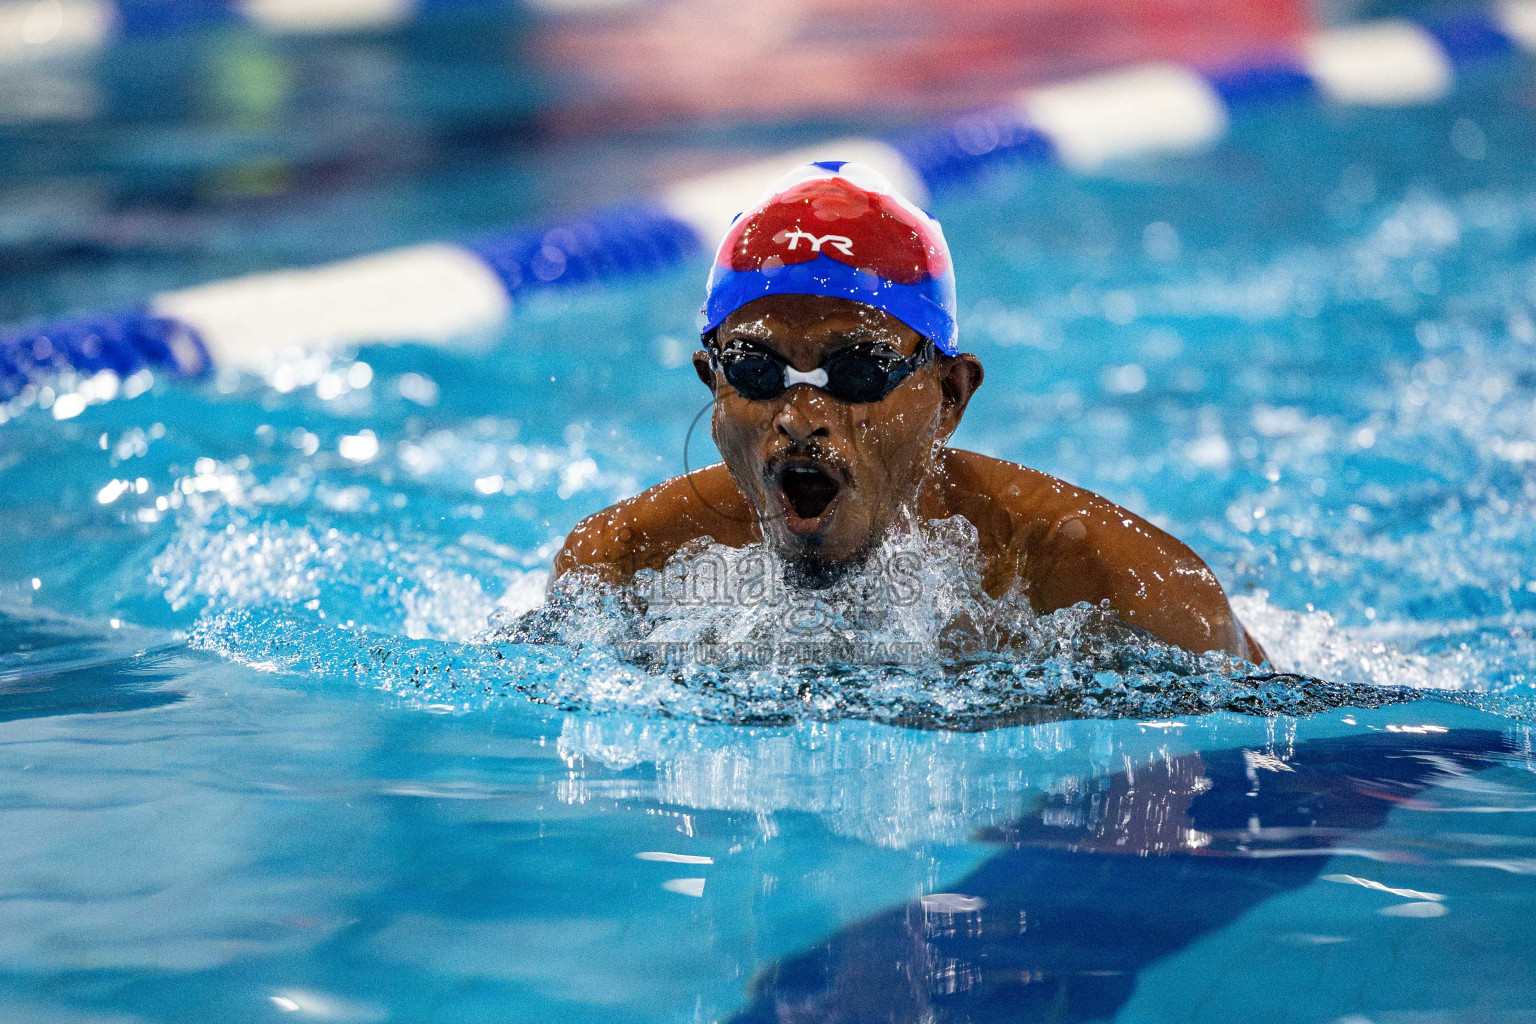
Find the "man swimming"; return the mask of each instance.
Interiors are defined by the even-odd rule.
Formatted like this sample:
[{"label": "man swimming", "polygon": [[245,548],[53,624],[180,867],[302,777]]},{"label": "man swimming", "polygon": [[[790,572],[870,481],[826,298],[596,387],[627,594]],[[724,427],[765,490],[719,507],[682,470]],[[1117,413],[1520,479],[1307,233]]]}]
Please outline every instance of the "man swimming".
[{"label": "man swimming", "polygon": [[639,495],[585,519],[570,533],[554,564],[554,579],[579,569],[620,584],[643,568],[659,568],[683,546],[706,537],[735,548],[765,541],[811,586],[861,562],[884,538],[916,521],[965,517],[977,530],[984,591],[995,598],[1020,587],[1035,611],[1043,613],[1085,602],[1102,605],[1158,639],[1196,652],[1218,650],[1259,663],[1266,656],[1236,618],[1219,583],[1204,562],[1183,543],[1108,500],[1029,468],[947,446],[984,374],[978,357],[958,350],[953,269],[940,226],[867,166],[821,161],[782,178],[757,206],[738,217],[724,237],[711,273],[695,370],[714,395],[712,433],[724,462],[658,484]]}]

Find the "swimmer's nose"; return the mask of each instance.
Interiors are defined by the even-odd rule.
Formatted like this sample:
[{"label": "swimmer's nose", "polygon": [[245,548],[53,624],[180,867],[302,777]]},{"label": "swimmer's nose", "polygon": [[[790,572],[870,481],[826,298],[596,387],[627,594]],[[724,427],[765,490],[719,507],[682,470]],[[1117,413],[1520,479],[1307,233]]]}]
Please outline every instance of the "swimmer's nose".
[{"label": "swimmer's nose", "polygon": [[795,444],[802,444],[813,439],[826,438],[830,433],[825,423],[818,392],[813,389],[796,387],[790,390],[789,397],[773,420],[775,429]]}]

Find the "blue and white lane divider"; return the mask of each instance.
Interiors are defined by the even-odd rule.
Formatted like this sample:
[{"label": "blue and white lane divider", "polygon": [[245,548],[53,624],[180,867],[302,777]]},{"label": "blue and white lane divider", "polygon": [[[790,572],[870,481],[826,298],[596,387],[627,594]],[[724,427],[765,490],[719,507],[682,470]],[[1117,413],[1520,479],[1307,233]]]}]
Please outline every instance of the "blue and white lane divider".
[{"label": "blue and white lane divider", "polygon": [[1386,21],[1321,32],[1294,49],[1210,72],[1169,64],[1145,65],[1021,92],[1004,105],[885,140],[840,139],[745,166],[675,183],[651,201],[602,210],[572,221],[517,230],[464,245],[425,244],[305,270],[262,274],[161,294],[139,309],[48,324],[0,338],[0,400],[11,398],[33,381],[67,372],[86,377],[106,370],[124,377],[146,367],[180,376],[199,376],[215,366],[265,370],[290,351],[407,341],[435,344],[492,329],[507,316],[518,299],[534,291],[584,285],[672,267],[713,245],[737,212],[749,206],[787,168],[817,159],[853,160],[874,167],[920,204],[994,160],[1036,160],[1088,172],[1119,158],[1206,147],[1223,135],[1232,112],[1309,94],[1340,104],[1387,105],[1432,102],[1450,91],[1460,67],[1509,52],[1536,52],[1536,0],[1517,0],[1488,13],[1432,22]]}]

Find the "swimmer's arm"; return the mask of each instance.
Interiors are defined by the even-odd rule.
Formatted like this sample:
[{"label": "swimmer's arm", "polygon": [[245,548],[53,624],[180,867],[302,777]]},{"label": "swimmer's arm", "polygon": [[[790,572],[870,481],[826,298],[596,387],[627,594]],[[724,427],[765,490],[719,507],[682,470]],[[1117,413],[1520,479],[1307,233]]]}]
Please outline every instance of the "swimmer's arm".
[{"label": "swimmer's arm", "polygon": [[1124,509],[1098,498],[1056,518],[1027,562],[1031,595],[1042,610],[1052,610],[1084,601],[1095,604],[1106,600],[1122,620],[1145,630],[1158,639],[1198,653],[1217,649],[1257,663],[1267,658],[1236,617],[1221,586],[1202,559],[1181,542]]},{"label": "swimmer's arm", "polygon": [[1219,583],[1202,560],[1184,544],[1134,514],[1093,493],[1027,467],[963,450],[947,449],[943,469],[943,514],[963,513],[976,527],[989,563],[985,585],[989,593],[998,594],[1021,581],[1037,611],[1048,612],[1085,602],[1097,605],[1104,601],[1122,618],[1164,641],[1195,652],[1221,650],[1259,663],[1268,659],[1237,620]]},{"label": "swimmer's arm", "polygon": [[751,524],[755,521],[723,465],[716,465],[662,482],[636,496],[585,518],[568,536],[554,563],[551,582],[578,568],[607,582],[625,583],[643,568],[658,569],[682,546],[706,535],[731,546],[741,546],[755,539]]}]

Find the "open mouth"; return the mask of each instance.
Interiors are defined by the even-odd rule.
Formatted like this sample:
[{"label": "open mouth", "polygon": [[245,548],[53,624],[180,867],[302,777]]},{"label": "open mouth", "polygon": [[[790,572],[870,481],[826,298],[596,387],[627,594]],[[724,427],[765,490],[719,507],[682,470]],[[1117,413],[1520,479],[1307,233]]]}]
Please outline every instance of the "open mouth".
[{"label": "open mouth", "polygon": [[815,465],[803,464],[791,464],[782,468],[778,475],[778,485],[792,526],[797,525],[794,520],[810,525],[823,515],[841,490],[841,484],[826,471]]}]

